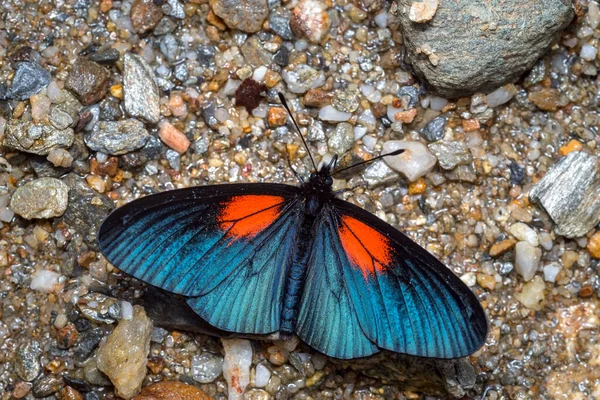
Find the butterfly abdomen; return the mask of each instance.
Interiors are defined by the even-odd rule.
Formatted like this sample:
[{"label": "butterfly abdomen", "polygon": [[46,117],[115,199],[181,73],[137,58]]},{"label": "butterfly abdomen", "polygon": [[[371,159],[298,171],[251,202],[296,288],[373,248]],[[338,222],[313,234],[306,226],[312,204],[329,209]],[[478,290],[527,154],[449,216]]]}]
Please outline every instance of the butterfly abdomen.
[{"label": "butterfly abdomen", "polygon": [[298,312],[306,277],[306,272],[309,261],[310,251],[313,241],[312,234],[316,217],[322,207],[322,200],[317,196],[306,196],[305,205],[304,216],[296,237],[293,255],[293,261],[287,272],[284,293],[283,306],[281,316],[280,333],[292,335],[295,331]]}]

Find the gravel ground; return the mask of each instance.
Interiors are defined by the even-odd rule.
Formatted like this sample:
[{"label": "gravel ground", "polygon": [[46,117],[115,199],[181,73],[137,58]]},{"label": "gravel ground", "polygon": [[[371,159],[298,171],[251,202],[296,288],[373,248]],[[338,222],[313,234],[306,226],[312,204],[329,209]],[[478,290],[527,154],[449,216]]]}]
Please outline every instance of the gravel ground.
[{"label": "gravel ground", "polygon": [[[491,92],[448,100],[435,95],[436,88],[423,86],[407,64],[399,15],[405,11],[395,1],[373,0],[230,1],[226,0],[0,0],[0,280],[0,399],[112,399],[117,397],[145,399],[218,398],[263,400],[295,398],[378,399],[454,398],[493,399],[600,399],[600,348],[596,335],[600,327],[598,263],[600,256],[600,164],[597,157],[600,92],[597,79],[600,8],[595,1],[580,0],[562,16],[577,15],[548,51],[521,79]],[[484,347],[466,360],[444,363],[408,359],[387,353],[365,360],[341,363],[322,356],[296,340],[284,343],[226,339],[160,327],[161,321],[149,319],[143,305],[144,285],[121,274],[99,254],[95,240],[97,228],[109,211],[138,197],[164,190],[225,182],[297,182],[285,159],[290,154],[294,168],[303,175],[311,171],[308,156],[277,98],[277,91],[285,93],[317,162],[326,162],[339,153],[343,166],[403,147],[407,152],[335,179],[335,189],[351,188],[343,196],[401,229],[444,262],[477,294],[489,318],[490,334]],[[417,23],[435,22],[436,0],[424,10]],[[444,62],[443,54],[420,48],[434,66]]]}]

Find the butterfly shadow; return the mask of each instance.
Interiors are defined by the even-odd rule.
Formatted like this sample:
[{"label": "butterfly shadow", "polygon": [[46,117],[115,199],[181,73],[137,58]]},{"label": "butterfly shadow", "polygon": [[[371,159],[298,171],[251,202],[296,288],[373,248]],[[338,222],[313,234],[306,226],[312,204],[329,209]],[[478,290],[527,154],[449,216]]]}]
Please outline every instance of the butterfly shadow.
[{"label": "butterfly shadow", "polygon": [[[475,370],[466,358],[450,360],[444,360],[421,358],[387,351],[383,351],[372,356],[351,360],[341,360],[329,358],[330,362],[342,369],[350,369],[376,379],[391,383],[399,389],[403,390],[426,393],[433,396],[449,396],[453,398],[462,398],[475,386],[476,380]],[[278,333],[267,335],[245,335],[224,331],[212,326],[193,311],[186,301],[185,297],[148,285],[144,297],[144,306],[149,317],[153,320],[155,324],[164,328],[198,333],[221,338],[246,338],[261,341],[271,341],[280,339]]]}]

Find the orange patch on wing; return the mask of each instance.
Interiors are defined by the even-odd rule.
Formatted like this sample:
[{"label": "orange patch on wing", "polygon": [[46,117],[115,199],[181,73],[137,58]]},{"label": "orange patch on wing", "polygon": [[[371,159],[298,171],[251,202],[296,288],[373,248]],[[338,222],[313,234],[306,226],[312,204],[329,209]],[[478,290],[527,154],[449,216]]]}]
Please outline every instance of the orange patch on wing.
[{"label": "orange patch on wing", "polygon": [[389,239],[371,227],[356,219],[348,216],[342,216],[342,223],[339,232],[342,245],[351,263],[360,269],[366,279],[378,272],[383,272],[388,265],[392,262],[392,248]]},{"label": "orange patch on wing", "polygon": [[280,196],[258,195],[240,195],[232,198],[223,205],[217,217],[217,221],[221,229],[228,231],[227,236],[237,239],[244,238],[251,239],[268,226],[279,216],[284,199]]}]

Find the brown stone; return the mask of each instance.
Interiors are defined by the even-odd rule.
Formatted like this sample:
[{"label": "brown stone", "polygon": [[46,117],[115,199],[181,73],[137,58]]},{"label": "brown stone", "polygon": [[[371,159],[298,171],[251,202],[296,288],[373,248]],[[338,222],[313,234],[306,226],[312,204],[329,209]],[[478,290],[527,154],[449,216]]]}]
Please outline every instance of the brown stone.
[{"label": "brown stone", "polygon": [[236,0],[209,0],[212,11],[225,22],[230,29],[237,29],[249,33],[253,33],[259,31],[268,15],[269,11],[267,0],[246,0],[242,1]]},{"label": "brown stone", "polygon": [[12,397],[16,399],[21,399],[28,395],[31,390],[32,384],[28,382],[18,382],[15,386],[14,391],[13,389]]},{"label": "brown stone", "polygon": [[561,102],[561,95],[559,89],[549,88],[545,88],[535,92],[529,93],[529,100],[535,104],[538,108],[544,111],[556,111],[559,107],[567,105]]},{"label": "brown stone", "polygon": [[60,394],[61,394],[60,398],[63,400],[82,400],[84,399],[83,395],[73,388],[69,386],[65,386],[61,391]]},{"label": "brown stone", "polygon": [[108,86],[110,79],[110,74],[108,70],[98,64],[83,57],[79,57],[75,62],[71,71],[65,83],[65,87],[76,95],[83,105],[90,105],[99,102],[106,94],[108,90]]},{"label": "brown stone", "polygon": [[152,0],[135,0],[132,5],[130,14],[130,18],[134,29],[138,34],[144,34],[154,29],[163,17],[163,10]]},{"label": "brown stone", "polygon": [[492,257],[496,257],[501,255],[503,254],[512,248],[516,243],[517,242],[513,239],[507,239],[494,243],[491,247],[488,254]]},{"label": "brown stone", "polygon": [[305,106],[310,107],[322,108],[323,107],[331,104],[332,99],[333,95],[332,94],[320,89],[311,89],[306,92],[303,99]]},{"label": "brown stone", "polygon": [[135,400],[211,400],[210,396],[201,390],[193,386],[177,381],[162,381],[143,388],[140,394],[132,399]]},{"label": "brown stone", "polygon": [[61,349],[67,349],[73,346],[77,340],[79,336],[79,334],[74,324],[70,323],[64,327],[57,330],[57,346]]}]

